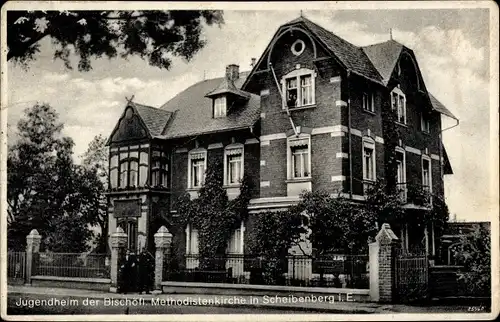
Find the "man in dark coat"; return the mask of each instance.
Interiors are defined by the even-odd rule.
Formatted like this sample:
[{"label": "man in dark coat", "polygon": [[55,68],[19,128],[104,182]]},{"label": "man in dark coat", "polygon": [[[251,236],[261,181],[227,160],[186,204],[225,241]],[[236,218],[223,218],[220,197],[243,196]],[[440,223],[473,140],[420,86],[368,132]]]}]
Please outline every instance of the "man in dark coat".
[{"label": "man in dark coat", "polygon": [[121,267],[121,273],[120,284],[121,293],[136,292],[137,290],[137,285],[138,265],[137,258],[135,254],[127,250],[124,263]]},{"label": "man in dark coat", "polygon": [[149,294],[153,287],[154,281],[154,277],[155,259],[149,251],[144,247],[139,257],[139,293],[146,292],[146,294]]}]

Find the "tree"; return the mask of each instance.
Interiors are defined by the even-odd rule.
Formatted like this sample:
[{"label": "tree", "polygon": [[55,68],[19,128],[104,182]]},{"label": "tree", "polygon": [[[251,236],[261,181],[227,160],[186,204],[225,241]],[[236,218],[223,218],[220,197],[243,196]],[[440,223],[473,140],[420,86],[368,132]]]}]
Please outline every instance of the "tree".
[{"label": "tree", "polygon": [[[100,232],[95,239],[97,245],[96,250],[97,253],[107,253],[108,226],[107,205],[107,199],[105,192],[108,188],[109,169],[108,158],[108,149],[106,146],[106,140],[100,133],[90,142],[87,151],[82,156],[82,166],[88,171],[96,173],[101,183],[94,183],[94,194],[99,198],[99,206],[97,210],[97,213],[90,216],[89,221],[90,224],[99,226]],[[90,175],[89,180],[95,179],[95,176]]]},{"label": "tree", "polygon": [[37,104],[31,108],[25,111],[25,117],[18,122],[19,140],[9,148],[8,157],[8,189],[7,193],[8,211],[8,245],[10,249],[20,250],[24,248],[26,235],[33,229],[37,229],[43,237],[42,248],[48,250],[71,252],[81,252],[88,249],[87,243],[91,235],[87,222],[99,205],[99,201],[94,192],[99,182],[96,171],[90,171],[73,163],[72,150],[74,144],[71,138],[62,136],[63,124],[59,123],[57,114],[52,107],[46,104]]},{"label": "tree", "polygon": [[54,58],[63,60],[67,69],[72,69],[69,58],[72,51],[79,57],[78,70],[87,71],[91,69],[91,59],[104,57],[108,58],[138,56],[146,60],[152,66],[169,69],[174,56],[180,57],[189,61],[206,43],[202,38],[202,32],[205,25],[223,24],[223,15],[221,11],[213,10],[173,10],[161,11],[157,10],[141,11],[85,11],[7,11],[7,43],[8,49],[7,60],[17,62],[26,68],[31,61],[35,59],[40,47],[40,40],[50,38],[55,49]]},{"label": "tree", "polygon": [[480,224],[474,231],[467,235],[461,236],[460,242],[455,246],[454,250],[455,256],[459,263],[463,263],[464,267],[459,273],[459,280],[463,281],[469,294],[479,296],[491,296],[491,247],[490,232],[488,228]]}]

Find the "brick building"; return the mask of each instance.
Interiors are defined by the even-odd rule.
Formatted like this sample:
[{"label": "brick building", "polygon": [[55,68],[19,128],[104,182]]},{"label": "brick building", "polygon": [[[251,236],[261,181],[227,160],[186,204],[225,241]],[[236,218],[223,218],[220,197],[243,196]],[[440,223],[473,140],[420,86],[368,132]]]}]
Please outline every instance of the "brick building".
[{"label": "brick building", "polygon": [[[441,139],[441,116],[455,117],[428,92],[412,50],[393,40],[365,47],[357,47],[305,18],[300,17],[280,27],[259,59],[254,61],[251,72],[241,72],[238,65],[227,65],[224,77],[201,81],[183,91],[159,108],[129,102],[108,141],[110,150],[109,232],[113,232],[119,224],[129,235],[129,248],[135,249],[142,235],[149,248],[153,246],[153,235],[163,224],[174,234],[173,244],[180,254],[197,254],[197,231],[190,226],[182,227],[177,223],[178,213],[170,205],[181,194],[187,191],[194,197],[202,184],[207,164],[216,159],[224,160],[224,184],[230,199],[239,194],[239,180],[245,172],[250,174],[255,187],[249,207],[250,216],[235,232],[228,246],[229,253],[246,253],[246,238],[256,217],[261,211],[285,209],[299,200],[299,194],[305,190],[325,190],[337,195],[341,193],[357,202],[364,202],[366,188],[376,180],[384,177],[384,133],[382,125],[383,109],[395,109],[398,118],[396,125],[401,133],[397,147],[398,165],[397,179],[408,208],[418,210],[407,187],[413,185],[440,194],[444,194],[443,175],[452,173]],[[398,231],[407,245],[413,239],[406,228]]]}]

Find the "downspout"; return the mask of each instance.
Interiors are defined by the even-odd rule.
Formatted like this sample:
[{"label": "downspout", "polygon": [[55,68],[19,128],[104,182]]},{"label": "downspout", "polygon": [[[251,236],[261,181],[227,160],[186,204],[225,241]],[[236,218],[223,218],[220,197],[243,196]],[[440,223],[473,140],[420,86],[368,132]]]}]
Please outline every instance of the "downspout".
[{"label": "downspout", "polygon": [[347,98],[348,120],[348,140],[349,168],[349,186],[350,184],[349,194],[351,201],[353,198],[353,180],[352,159],[352,141],[351,120],[351,114],[350,93],[350,83],[349,81],[351,76],[351,72],[349,69],[347,72]]},{"label": "downspout", "polygon": [[[444,196],[444,172],[443,151],[443,142],[442,134],[443,132],[451,129],[458,126],[459,125],[459,121],[460,120],[456,119],[456,124],[447,128],[440,130],[439,133],[438,137],[439,141],[439,151],[440,173],[440,177],[442,185],[443,194]],[[431,228],[432,250],[432,254],[434,257],[435,253],[435,236],[434,225],[434,221],[432,221],[431,224]]]}]

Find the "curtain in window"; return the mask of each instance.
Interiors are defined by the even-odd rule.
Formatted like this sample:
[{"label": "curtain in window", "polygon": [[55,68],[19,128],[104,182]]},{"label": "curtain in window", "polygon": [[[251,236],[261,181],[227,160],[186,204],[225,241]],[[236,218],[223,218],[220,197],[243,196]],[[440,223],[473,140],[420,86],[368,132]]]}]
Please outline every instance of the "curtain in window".
[{"label": "curtain in window", "polygon": [[302,105],[308,105],[313,103],[312,96],[312,88],[311,75],[306,75],[308,76],[302,76],[300,77],[301,85],[301,93]]}]

